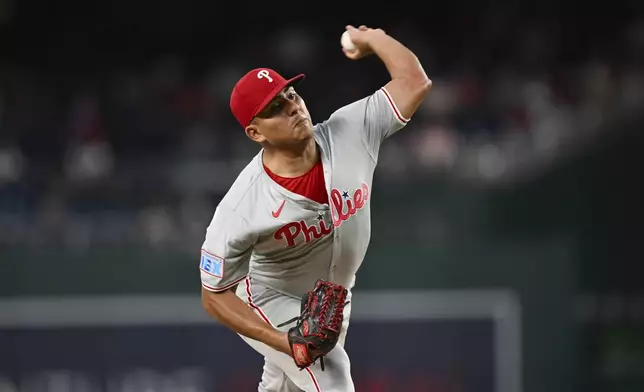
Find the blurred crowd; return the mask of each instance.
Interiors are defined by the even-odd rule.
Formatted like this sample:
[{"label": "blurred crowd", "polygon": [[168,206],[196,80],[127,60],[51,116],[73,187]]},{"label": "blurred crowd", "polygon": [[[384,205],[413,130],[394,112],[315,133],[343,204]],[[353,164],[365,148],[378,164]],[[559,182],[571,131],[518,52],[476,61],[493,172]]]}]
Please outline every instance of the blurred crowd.
[{"label": "blurred crowd", "polygon": [[[0,245],[27,244],[32,246],[59,244],[83,249],[91,245],[132,243],[167,244],[171,241],[189,248],[201,241],[215,204],[250,158],[258,151],[258,146],[248,140],[230,113],[228,99],[234,82],[249,69],[267,65],[288,77],[300,72],[308,74],[300,89],[315,122],[322,121],[336,109],[377,90],[388,78],[383,66],[371,58],[354,63],[341,56],[338,28],[315,29],[296,25],[271,31],[252,41],[242,36],[234,49],[195,60],[179,50],[157,53],[148,60],[100,67],[101,56],[85,58],[86,72],[25,65],[18,59],[0,61]],[[537,173],[571,150],[593,141],[610,115],[638,109],[644,102],[644,20],[633,19],[598,32],[595,24],[553,18],[518,21],[508,16],[492,14],[476,19],[439,28],[401,22],[387,27],[387,31],[415,51],[434,83],[433,91],[405,130],[383,144],[377,181],[421,181],[438,175],[472,182],[510,181]],[[85,47],[82,40],[67,40],[53,56],[81,58]]]}]

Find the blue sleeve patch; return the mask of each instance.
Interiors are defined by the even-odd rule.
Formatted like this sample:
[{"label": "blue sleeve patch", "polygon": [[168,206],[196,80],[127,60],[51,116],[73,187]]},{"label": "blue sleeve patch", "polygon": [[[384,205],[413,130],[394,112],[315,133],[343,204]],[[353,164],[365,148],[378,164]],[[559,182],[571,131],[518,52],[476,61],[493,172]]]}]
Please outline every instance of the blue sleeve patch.
[{"label": "blue sleeve patch", "polygon": [[208,274],[219,278],[223,278],[224,262],[225,260],[222,258],[214,255],[202,250],[201,255],[200,265],[200,269]]}]

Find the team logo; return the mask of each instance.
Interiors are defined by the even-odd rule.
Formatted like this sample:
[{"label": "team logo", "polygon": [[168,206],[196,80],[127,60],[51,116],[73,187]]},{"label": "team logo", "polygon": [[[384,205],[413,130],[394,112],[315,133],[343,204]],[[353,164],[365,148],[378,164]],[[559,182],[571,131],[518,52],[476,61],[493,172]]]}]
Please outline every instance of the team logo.
[{"label": "team logo", "polygon": [[344,222],[348,220],[360,210],[363,208],[369,196],[369,189],[368,185],[363,183],[361,187],[355,190],[351,195],[349,191],[341,191],[337,189],[332,189],[330,195],[332,221],[332,225],[326,223],[320,214],[315,224],[309,225],[303,220],[288,223],[279,228],[273,235],[276,240],[286,240],[287,247],[292,247],[296,245],[296,240],[301,234],[304,238],[305,243],[321,238],[331,233],[334,227],[338,227]]},{"label": "team logo", "polygon": [[263,69],[259,71],[258,70],[257,77],[259,79],[264,79],[268,80],[269,84],[270,83],[274,82],[268,70]]},{"label": "team logo", "polygon": [[363,183],[361,188],[356,189],[352,196],[348,191],[340,191],[336,189],[332,189],[330,195],[332,211],[333,223],[335,227],[339,227],[343,222],[348,220],[351,216],[355,215],[358,210],[362,209],[369,196],[369,188],[367,184]]}]

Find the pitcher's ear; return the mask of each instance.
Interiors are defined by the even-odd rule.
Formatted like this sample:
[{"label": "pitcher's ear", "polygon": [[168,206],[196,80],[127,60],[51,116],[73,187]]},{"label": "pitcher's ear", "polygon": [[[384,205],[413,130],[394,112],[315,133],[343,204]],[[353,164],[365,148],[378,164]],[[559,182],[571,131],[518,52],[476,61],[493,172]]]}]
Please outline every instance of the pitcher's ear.
[{"label": "pitcher's ear", "polygon": [[248,137],[252,140],[256,142],[261,143],[265,141],[267,139],[261,133],[258,126],[255,121],[257,120],[253,120],[250,125],[245,128],[245,132]]}]

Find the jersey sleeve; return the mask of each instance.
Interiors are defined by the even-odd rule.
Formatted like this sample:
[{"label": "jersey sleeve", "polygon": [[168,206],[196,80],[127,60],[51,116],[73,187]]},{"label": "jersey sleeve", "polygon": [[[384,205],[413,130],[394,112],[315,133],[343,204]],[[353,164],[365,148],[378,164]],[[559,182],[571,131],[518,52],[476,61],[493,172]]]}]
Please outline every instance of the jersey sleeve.
[{"label": "jersey sleeve", "polygon": [[223,205],[219,205],[207,230],[205,240],[202,247],[199,265],[202,285],[205,289],[215,292],[223,292],[233,287],[247,276],[254,237],[247,222],[233,210]]},{"label": "jersey sleeve", "polygon": [[376,160],[381,143],[386,139],[405,126],[410,120],[402,116],[386,88],[382,87],[371,95],[341,108],[330,116],[329,121],[330,128],[336,128],[339,137],[344,133],[359,132],[365,146],[372,157]]}]

